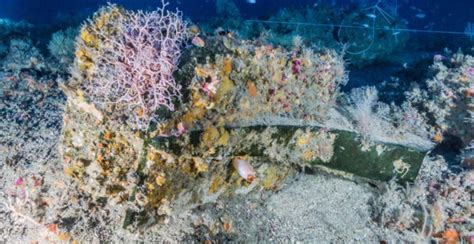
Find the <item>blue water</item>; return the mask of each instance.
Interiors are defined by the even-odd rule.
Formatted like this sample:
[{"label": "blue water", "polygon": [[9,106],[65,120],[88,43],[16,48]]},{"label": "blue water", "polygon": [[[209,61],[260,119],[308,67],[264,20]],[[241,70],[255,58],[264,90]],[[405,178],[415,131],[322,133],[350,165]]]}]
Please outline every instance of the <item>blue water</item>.
[{"label": "blue water", "polygon": [[[100,6],[110,2],[117,3],[132,9],[153,9],[161,5],[161,1],[157,0],[72,0],[68,1],[62,0],[0,0],[0,18],[10,18],[16,20],[26,19],[33,23],[40,24],[54,24],[58,17],[62,15],[78,16],[86,16],[92,14]],[[384,2],[392,2],[396,4],[400,7],[399,11],[400,17],[409,20],[409,28],[415,28],[419,29],[430,28],[440,30],[463,31],[467,22],[474,22],[474,0],[388,0]],[[248,18],[256,18],[269,15],[283,8],[290,7],[294,7],[311,6],[316,3],[321,4],[335,4],[342,7],[362,1],[350,0],[322,0],[318,1],[312,0],[257,0],[255,4],[248,3],[246,0],[236,0],[235,3],[239,8],[243,17]],[[216,0],[170,0],[170,8],[178,8],[183,11],[186,16],[192,19],[205,19],[215,14],[215,4]],[[426,16],[420,19],[423,15],[416,15],[421,11]],[[364,1],[369,3],[377,1]]]}]

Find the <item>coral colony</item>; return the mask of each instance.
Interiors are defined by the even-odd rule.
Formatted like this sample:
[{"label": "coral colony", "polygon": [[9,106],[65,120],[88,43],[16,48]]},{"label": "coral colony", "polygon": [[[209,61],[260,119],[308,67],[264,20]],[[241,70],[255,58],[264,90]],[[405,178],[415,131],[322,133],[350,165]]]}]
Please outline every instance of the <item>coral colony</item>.
[{"label": "coral colony", "polygon": [[182,19],[181,14],[168,11],[163,8],[149,13],[128,11],[121,9],[114,5],[109,5],[101,10],[81,28],[76,47],[76,72],[83,78],[82,87],[92,102],[102,109],[113,106],[113,115],[131,117],[130,120],[134,128],[146,129],[151,121],[159,120],[153,113],[163,106],[172,111],[174,110],[173,99],[180,98],[180,87],[175,81],[172,74],[175,70],[181,52],[180,48],[185,37],[186,24]]},{"label": "coral colony", "polygon": [[[154,12],[131,11],[114,4],[103,6],[79,28],[70,28],[54,33],[47,47],[50,56],[45,57],[30,39],[16,35],[7,42],[0,42],[0,114],[3,120],[0,129],[0,162],[2,187],[0,191],[0,240],[69,242],[206,242],[308,241],[313,232],[302,238],[306,230],[317,231],[319,225],[327,226],[319,241],[415,242],[468,243],[473,242],[472,198],[473,168],[474,122],[474,57],[460,52],[435,55],[425,80],[404,90],[404,101],[398,104],[379,101],[381,92],[374,86],[358,87],[347,93],[342,88],[349,80],[346,58],[350,55],[354,66],[359,67],[380,61],[407,42],[407,35],[375,27],[386,22],[399,29],[405,25],[396,14],[397,6],[388,13],[383,1],[351,13],[335,11],[334,6],[315,7],[307,11],[284,9],[269,18],[277,24],[264,31],[265,23],[256,21],[240,27],[241,17],[233,1],[218,0],[216,8],[221,16],[233,14],[224,21],[218,17],[201,26],[185,21],[181,12],[168,10],[166,2]],[[329,33],[320,30],[296,29],[281,22],[302,22],[325,16],[342,24]],[[0,27],[6,38],[16,29],[29,29],[30,25],[0,20]],[[317,190],[333,194],[315,207],[312,201],[318,197],[301,192]],[[455,141],[458,153],[437,154]],[[304,183],[305,172],[313,172],[320,182]],[[362,32],[347,27],[356,23],[370,32]],[[216,23],[239,30],[213,29]],[[284,222],[289,216],[298,217],[295,223]],[[311,200],[302,203],[293,200],[302,196]],[[460,162],[456,169],[448,166],[454,160]],[[471,23],[464,33],[472,38]],[[290,204],[300,204],[288,214]],[[301,226],[296,233],[287,227]],[[257,38],[251,30],[261,30]],[[301,209],[304,216],[294,216]],[[246,4],[258,5],[256,0]]]}]

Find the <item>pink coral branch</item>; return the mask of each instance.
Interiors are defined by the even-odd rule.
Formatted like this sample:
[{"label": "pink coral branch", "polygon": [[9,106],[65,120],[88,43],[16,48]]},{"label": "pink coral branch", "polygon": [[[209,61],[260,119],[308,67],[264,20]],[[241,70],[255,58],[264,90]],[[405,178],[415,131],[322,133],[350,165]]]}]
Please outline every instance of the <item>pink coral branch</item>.
[{"label": "pink coral branch", "polygon": [[176,83],[172,74],[176,68],[181,52],[181,46],[186,36],[186,24],[182,19],[180,12],[171,12],[164,9],[168,4],[164,3],[162,8],[151,12],[136,11],[138,12],[126,11],[117,21],[117,35],[109,35],[100,29],[92,28],[95,35],[100,37],[104,43],[94,61],[97,69],[85,88],[92,101],[102,108],[114,104],[114,115],[129,117],[133,122],[134,127],[141,129],[147,129],[151,121],[157,121],[156,111],[163,106],[172,111],[174,110],[173,100],[181,96],[180,92],[181,86]]}]

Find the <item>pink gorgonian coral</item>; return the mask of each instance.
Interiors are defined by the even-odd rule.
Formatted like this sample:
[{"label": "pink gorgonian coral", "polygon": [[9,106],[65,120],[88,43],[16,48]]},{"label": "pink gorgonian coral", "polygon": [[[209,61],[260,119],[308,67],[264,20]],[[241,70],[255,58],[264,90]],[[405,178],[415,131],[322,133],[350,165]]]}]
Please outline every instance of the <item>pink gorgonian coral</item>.
[{"label": "pink gorgonian coral", "polygon": [[150,122],[161,120],[157,115],[157,111],[162,108],[167,108],[170,112],[174,110],[174,100],[179,99],[181,86],[174,80],[172,73],[176,68],[181,52],[181,48],[186,36],[186,24],[182,18],[181,12],[172,12],[164,9],[167,4],[163,3],[162,8],[152,12],[130,11],[122,9],[114,5],[110,5],[102,9],[82,27],[76,48],[76,68],[80,70],[84,80],[83,87],[89,99],[101,109],[109,112],[113,118],[125,118],[133,128],[145,130],[149,127]]}]

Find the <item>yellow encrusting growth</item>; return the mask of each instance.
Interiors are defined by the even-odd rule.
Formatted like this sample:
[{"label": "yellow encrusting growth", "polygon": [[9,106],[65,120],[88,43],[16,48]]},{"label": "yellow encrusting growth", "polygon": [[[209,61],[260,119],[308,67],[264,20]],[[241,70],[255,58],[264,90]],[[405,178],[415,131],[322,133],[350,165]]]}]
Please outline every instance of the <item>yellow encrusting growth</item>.
[{"label": "yellow encrusting growth", "polygon": [[160,173],[156,176],[155,181],[158,186],[163,186],[166,181],[166,178],[164,173]]},{"label": "yellow encrusting growth", "polygon": [[85,44],[91,47],[97,48],[99,44],[99,39],[93,34],[92,34],[88,28],[83,28],[80,33],[80,37]]},{"label": "yellow encrusting growth", "polygon": [[77,70],[86,77],[91,77],[94,72],[92,68],[97,65],[96,61],[104,42],[98,33],[107,36],[114,40],[113,36],[118,34],[118,30],[117,26],[120,25],[119,18],[125,18],[124,14],[120,8],[114,5],[110,5],[103,8],[97,13],[94,16],[89,22],[82,26],[76,44],[76,49],[75,53],[76,61],[75,65]]},{"label": "yellow encrusting growth", "polygon": [[232,59],[230,58],[225,58],[224,61],[224,63],[222,71],[223,76],[227,76],[231,73],[232,69]]},{"label": "yellow encrusting growth", "polygon": [[194,164],[194,166],[198,173],[204,172],[208,171],[208,167],[207,163],[205,163],[203,159],[199,157],[192,157]]}]

